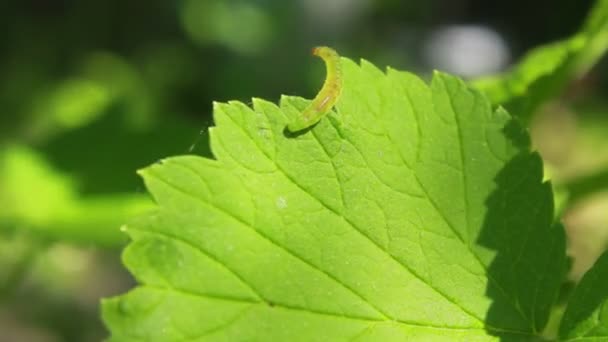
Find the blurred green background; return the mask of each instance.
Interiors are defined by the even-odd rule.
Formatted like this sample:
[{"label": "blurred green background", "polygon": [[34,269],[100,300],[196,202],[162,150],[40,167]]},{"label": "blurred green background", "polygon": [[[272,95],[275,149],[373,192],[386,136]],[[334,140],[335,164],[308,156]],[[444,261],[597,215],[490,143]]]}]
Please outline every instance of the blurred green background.
[{"label": "blurred green background", "polygon": [[[239,1],[203,0],[161,1],[27,0],[0,2],[1,41],[0,54],[0,341],[99,341],[107,334],[99,318],[99,298],[125,292],[134,282],[120,264],[120,249],[128,242],[119,229],[123,222],[153,205],[135,171],[170,155],[187,154],[210,156],[206,132],[211,123],[212,101],[240,100],[249,103],[251,96],[277,101],[282,93],[313,98],[325,75],[322,63],[309,55],[311,47],[322,44],[336,48],[343,55],[355,59],[363,57],[380,66],[388,65],[426,75],[434,68],[472,78],[504,70],[532,47],[569,36],[579,28],[593,1],[370,0],[261,0]],[[556,184],[569,185],[608,171],[608,115],[606,62],[600,62],[587,76],[575,82],[558,98],[543,106],[532,123],[531,132]],[[567,207],[564,216],[570,236],[570,252],[575,258],[571,278],[576,281],[603,248],[608,238],[608,195],[599,186],[585,192]]]}]

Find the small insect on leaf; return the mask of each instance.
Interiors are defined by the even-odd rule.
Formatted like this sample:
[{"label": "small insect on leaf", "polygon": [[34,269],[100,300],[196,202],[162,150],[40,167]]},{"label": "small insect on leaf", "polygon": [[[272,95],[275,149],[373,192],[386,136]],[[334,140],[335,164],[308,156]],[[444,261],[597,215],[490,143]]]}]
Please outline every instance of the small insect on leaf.
[{"label": "small insect on leaf", "polygon": [[287,125],[287,129],[291,132],[299,131],[307,128],[317,123],[323,116],[327,114],[336,103],[342,90],[342,70],[340,57],[336,51],[328,47],[323,46],[315,47],[312,51],[313,55],[318,56],[325,62],[327,75],[324,83],[320,91],[305,110],[300,115]]}]

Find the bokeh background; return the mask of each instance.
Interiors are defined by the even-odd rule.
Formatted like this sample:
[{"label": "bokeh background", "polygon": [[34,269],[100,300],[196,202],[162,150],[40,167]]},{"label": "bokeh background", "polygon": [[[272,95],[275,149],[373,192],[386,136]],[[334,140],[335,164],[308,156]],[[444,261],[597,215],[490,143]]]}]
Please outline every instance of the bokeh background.
[{"label": "bokeh background", "polygon": [[[134,284],[120,262],[120,250],[127,242],[119,227],[128,219],[153,205],[135,171],[170,155],[189,154],[210,156],[206,131],[212,123],[212,101],[240,100],[249,103],[252,96],[277,101],[282,93],[312,98],[324,79],[323,63],[309,55],[311,47],[322,44],[336,48],[342,55],[357,59],[362,57],[380,66],[388,65],[427,77],[433,68],[471,78],[503,71],[533,47],[567,37],[578,30],[593,2],[589,0],[520,1],[444,0],[242,0],[146,0],[27,0],[0,2],[0,266],[0,341],[99,341],[107,335],[99,316],[99,299],[123,292]],[[608,115],[606,62],[602,61],[583,78],[572,83],[561,96],[542,106],[531,125],[534,143],[547,162],[547,172],[558,185],[575,184],[586,178],[605,175],[608,168]],[[597,185],[570,202],[563,215],[570,238],[569,250],[574,259],[570,279],[575,282],[604,248],[608,237],[608,194]]]}]

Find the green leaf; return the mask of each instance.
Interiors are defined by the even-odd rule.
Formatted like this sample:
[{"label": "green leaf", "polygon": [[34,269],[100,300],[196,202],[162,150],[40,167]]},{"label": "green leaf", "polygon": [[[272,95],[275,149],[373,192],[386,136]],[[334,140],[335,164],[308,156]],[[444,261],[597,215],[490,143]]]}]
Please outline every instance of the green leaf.
[{"label": "green leaf", "polygon": [[504,106],[511,114],[520,118],[524,121],[528,121],[533,113],[542,103],[555,96],[572,80],[578,78],[589,70],[605,52],[608,47],[608,0],[598,0],[580,31],[567,39],[537,47],[524,56],[521,62],[505,73],[481,78],[473,81],[473,85],[487,94],[493,104]]},{"label": "green leaf", "polygon": [[486,97],[452,76],[436,73],[430,86],[411,74],[390,69],[385,74],[364,60],[360,66],[344,58],[344,89],[336,109],[310,130],[296,137],[283,133],[286,125],[309,101],[285,96],[279,106],[254,98],[252,109],[239,102],[215,103],[215,126],[209,131],[214,160],[191,156],[172,157],[140,171],[159,208],[155,212],[130,222],[124,229],[133,240],[124,253],[124,262],[141,285],[124,296],[103,300],[103,316],[114,341],[179,341],[227,340],[292,341],[378,340],[486,341],[501,338],[520,340],[540,336],[566,268],[563,228],[552,223],[552,197],[550,185],[542,182],[542,164],[538,155],[530,152],[528,134],[502,109],[493,111]]},{"label": "green leaf", "polygon": [[106,195],[79,195],[73,179],[55,169],[40,153],[24,145],[3,145],[0,154],[0,230],[14,228],[25,229],[38,232],[42,236],[54,239],[110,247],[124,245],[124,235],[120,234],[119,228],[126,218],[144,212],[152,206],[151,200],[140,194],[127,194],[117,193]]},{"label": "green leaf", "polygon": [[607,304],[608,296],[608,259],[608,251],[598,259],[593,267],[585,274],[580,282],[577,286],[569,301],[560,326],[560,336],[563,341],[601,341],[608,340],[608,308]]}]

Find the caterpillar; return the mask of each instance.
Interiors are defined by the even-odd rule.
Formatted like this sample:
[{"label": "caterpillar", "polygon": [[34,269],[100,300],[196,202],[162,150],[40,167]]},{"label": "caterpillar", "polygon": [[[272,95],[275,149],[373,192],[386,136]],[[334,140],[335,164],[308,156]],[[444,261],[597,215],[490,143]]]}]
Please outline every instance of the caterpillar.
[{"label": "caterpillar", "polygon": [[287,125],[287,129],[291,132],[299,131],[310,127],[317,123],[323,116],[327,114],[336,103],[342,91],[342,70],[340,57],[336,51],[331,48],[323,46],[313,48],[312,54],[321,58],[325,63],[327,75],[322,88],[306,109],[300,115]]}]

